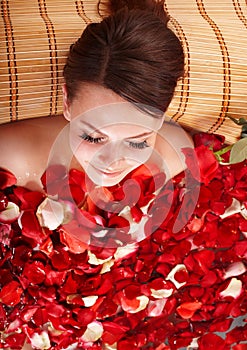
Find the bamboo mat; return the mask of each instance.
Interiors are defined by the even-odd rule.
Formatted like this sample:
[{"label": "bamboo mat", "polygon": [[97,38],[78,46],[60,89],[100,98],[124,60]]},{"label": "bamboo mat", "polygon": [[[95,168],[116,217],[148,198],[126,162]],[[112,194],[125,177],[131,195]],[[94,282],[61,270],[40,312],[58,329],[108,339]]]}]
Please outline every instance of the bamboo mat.
[{"label": "bamboo mat", "polygon": [[[224,134],[229,142],[233,142],[240,136],[240,129],[228,118],[228,114],[235,118],[247,117],[247,6],[245,0],[166,0],[165,7],[171,18],[170,24],[182,42],[186,58],[186,76],[178,85],[175,96],[169,108],[167,114],[182,125],[199,130]],[[63,67],[69,46],[79,37],[86,25],[92,21],[99,21],[101,17],[97,10],[98,0],[92,0],[75,1],[69,0],[1,0],[0,36],[0,123],[35,117],[52,116],[62,113],[62,99],[61,88]]]}]

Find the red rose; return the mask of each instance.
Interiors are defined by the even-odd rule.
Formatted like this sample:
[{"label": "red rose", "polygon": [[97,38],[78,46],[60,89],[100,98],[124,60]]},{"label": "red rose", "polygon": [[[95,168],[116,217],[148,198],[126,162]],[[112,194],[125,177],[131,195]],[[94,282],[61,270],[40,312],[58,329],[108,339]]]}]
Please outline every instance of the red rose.
[{"label": "red rose", "polygon": [[205,146],[201,145],[194,150],[190,148],[185,148],[182,150],[185,155],[186,159],[186,164],[192,175],[197,181],[204,183],[208,185],[210,181],[214,178],[219,167],[219,164],[213,152]]},{"label": "red rose", "polygon": [[193,138],[195,146],[196,147],[203,145],[204,145],[213,150],[214,152],[219,150],[223,147],[225,139],[226,138],[222,135],[205,133],[201,132],[199,133],[194,135]]}]

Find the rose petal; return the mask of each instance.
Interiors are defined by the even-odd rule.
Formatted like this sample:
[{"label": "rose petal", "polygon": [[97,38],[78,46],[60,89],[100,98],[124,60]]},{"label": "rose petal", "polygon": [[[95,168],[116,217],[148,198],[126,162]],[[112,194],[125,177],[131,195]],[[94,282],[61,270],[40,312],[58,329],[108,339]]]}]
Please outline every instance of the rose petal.
[{"label": "rose petal", "polygon": [[129,299],[125,297],[122,297],[121,300],[121,305],[124,311],[131,313],[137,313],[146,308],[148,304],[149,300],[150,299],[146,296],[142,295],[143,296],[139,296],[134,299]]},{"label": "rose petal", "polygon": [[167,300],[164,297],[163,299],[152,301],[151,299],[150,301],[147,308],[147,315],[150,317],[156,317],[161,316],[165,305]]},{"label": "rose petal", "polygon": [[87,328],[85,332],[82,337],[82,340],[86,342],[96,342],[102,335],[104,330],[102,325],[100,322],[96,321],[93,322],[87,325]]},{"label": "rose petal", "polygon": [[0,222],[5,223],[11,223],[16,220],[17,220],[20,214],[20,212],[19,208],[16,204],[12,202],[8,202],[6,209],[0,212]]},{"label": "rose petal", "polygon": [[82,299],[84,303],[85,307],[90,307],[94,305],[98,298],[98,296],[94,296],[93,295],[86,297],[82,298]]},{"label": "rose petal", "polygon": [[14,306],[18,304],[20,302],[22,293],[23,293],[23,289],[22,289],[20,284],[19,283],[15,281],[12,281],[6,285],[1,289],[0,294],[0,302],[7,305],[8,306]]},{"label": "rose petal", "polygon": [[2,168],[0,168],[0,189],[2,190],[8,187],[10,187],[16,184],[17,180],[14,174],[7,170]]},{"label": "rose petal", "polygon": [[51,346],[51,345],[48,333],[44,331],[40,332],[42,333],[34,333],[30,339],[31,343],[33,348],[45,350],[50,348]]},{"label": "rose petal", "polygon": [[185,282],[180,282],[176,280],[175,276],[178,272],[182,271],[187,272],[186,266],[183,264],[177,264],[170,272],[166,278],[166,279],[171,281],[172,282],[173,282],[177,289],[178,289],[185,285],[187,283]]},{"label": "rose petal", "polygon": [[27,263],[25,264],[23,272],[23,276],[25,276],[28,280],[29,282],[34,284],[38,284],[42,283],[45,279],[46,275],[45,267],[43,263],[39,261],[32,261],[34,262]]},{"label": "rose petal", "polygon": [[237,262],[233,263],[229,266],[228,267],[225,271],[224,278],[225,279],[230,278],[228,277],[238,276],[246,272],[246,269],[245,265],[241,262]]},{"label": "rose petal", "polygon": [[63,223],[64,217],[64,210],[62,204],[49,198],[46,198],[39,206],[36,213],[38,219],[40,224],[42,227],[46,227],[51,230],[54,230]]},{"label": "rose petal", "polygon": [[104,332],[102,336],[102,340],[106,343],[110,345],[114,345],[114,343],[118,342],[124,335],[129,329],[127,326],[124,326],[114,322],[105,321],[107,322],[104,322]]},{"label": "rose petal", "polygon": [[220,296],[223,298],[228,297],[238,298],[240,295],[242,291],[242,282],[236,278],[232,278],[226,289],[220,292]]},{"label": "rose petal", "polygon": [[185,319],[188,319],[192,317],[196,311],[200,309],[202,305],[202,303],[200,302],[186,302],[177,307],[177,311],[180,316]]}]

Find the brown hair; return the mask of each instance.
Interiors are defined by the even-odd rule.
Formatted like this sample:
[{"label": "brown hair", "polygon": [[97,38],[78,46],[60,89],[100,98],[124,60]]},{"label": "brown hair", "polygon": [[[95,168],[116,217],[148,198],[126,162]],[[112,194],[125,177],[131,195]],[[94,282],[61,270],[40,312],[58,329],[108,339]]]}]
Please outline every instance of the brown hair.
[{"label": "brown hair", "polygon": [[184,57],[181,43],[172,30],[167,27],[168,18],[163,8],[163,1],[145,0],[112,0],[102,4],[105,13],[101,22],[89,24],[83,32],[81,36],[71,47],[64,70],[64,76],[67,87],[69,99],[73,99],[81,82],[93,82],[110,89],[131,103],[142,104],[165,112],[173,96],[177,81],[183,74],[184,68]]}]

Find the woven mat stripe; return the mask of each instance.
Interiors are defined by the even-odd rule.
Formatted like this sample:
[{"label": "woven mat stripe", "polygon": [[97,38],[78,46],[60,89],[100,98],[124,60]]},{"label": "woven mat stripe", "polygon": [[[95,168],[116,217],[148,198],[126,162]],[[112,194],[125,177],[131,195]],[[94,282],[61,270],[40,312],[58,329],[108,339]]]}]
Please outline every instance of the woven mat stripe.
[{"label": "woven mat stripe", "polygon": [[58,82],[58,68],[57,47],[54,27],[52,22],[48,15],[46,4],[46,0],[38,0],[40,15],[45,23],[48,37],[49,45],[50,58],[51,76],[51,84],[50,107],[50,115],[56,115],[57,112],[58,98],[59,87]]},{"label": "woven mat stripe", "polygon": [[247,21],[246,17],[245,17],[240,4],[239,1],[240,0],[231,0],[233,1],[233,5],[236,13],[238,17],[242,22],[247,29]]},{"label": "woven mat stripe", "polygon": [[[103,19],[103,16],[102,16],[100,8],[102,4],[102,1],[100,0],[98,0],[97,5],[97,12],[100,18]],[[103,5],[104,7],[104,3],[103,1]]]},{"label": "woven mat stripe", "polygon": [[223,95],[220,115],[219,116],[216,121],[208,130],[208,132],[215,132],[219,129],[226,119],[226,115],[228,111],[230,101],[231,85],[231,79],[230,75],[231,73],[230,64],[230,60],[226,44],[223,37],[222,33],[217,25],[210,17],[207,13],[204,5],[203,0],[196,0],[199,12],[203,18],[207,21],[213,30],[219,43],[221,50],[223,62]]},{"label": "woven mat stripe", "polygon": [[92,23],[92,20],[86,16],[84,9],[83,1],[76,0],[75,3],[76,5],[76,9],[79,16],[84,20],[86,24]]},{"label": "woven mat stripe", "polygon": [[13,121],[18,119],[18,84],[17,67],[15,49],[14,39],[13,28],[10,15],[10,11],[9,7],[8,0],[1,0],[1,12],[3,19],[5,31],[6,40],[6,44],[8,63],[9,74],[10,90],[10,95],[11,97],[9,101],[10,103],[10,120]]},{"label": "woven mat stripe", "polygon": [[[180,100],[177,112],[172,116],[173,119],[177,121],[178,120],[183,116],[186,110],[188,102],[189,97],[190,83],[190,57],[189,44],[186,36],[181,25],[180,24],[174,17],[170,16],[170,21],[175,29],[178,36],[183,45],[183,49],[185,57],[185,75],[182,80],[181,83],[180,96]],[[164,8],[168,15],[169,15],[169,10],[167,5],[165,1],[164,6]]]}]

